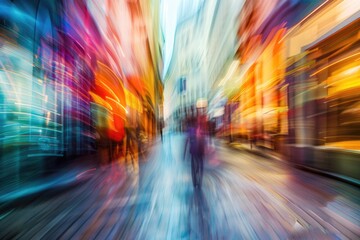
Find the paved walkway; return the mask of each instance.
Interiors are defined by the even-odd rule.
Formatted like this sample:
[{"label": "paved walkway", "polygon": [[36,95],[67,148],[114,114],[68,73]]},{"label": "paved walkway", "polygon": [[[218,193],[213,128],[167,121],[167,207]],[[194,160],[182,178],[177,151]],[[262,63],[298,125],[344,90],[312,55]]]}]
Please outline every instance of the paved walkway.
[{"label": "paved walkway", "polygon": [[219,143],[209,153],[205,168],[203,187],[201,191],[194,191],[191,182],[189,161],[184,156],[183,146],[184,137],[180,135],[166,135],[163,143],[156,146],[146,162],[140,164],[137,171],[117,165],[110,166],[106,169],[96,171],[93,178],[82,186],[61,195],[48,198],[39,198],[30,205],[15,209],[3,214],[0,220],[0,239],[80,239],[264,239],[360,239],[360,190],[354,186],[295,169],[285,164],[248,153],[233,150]]}]

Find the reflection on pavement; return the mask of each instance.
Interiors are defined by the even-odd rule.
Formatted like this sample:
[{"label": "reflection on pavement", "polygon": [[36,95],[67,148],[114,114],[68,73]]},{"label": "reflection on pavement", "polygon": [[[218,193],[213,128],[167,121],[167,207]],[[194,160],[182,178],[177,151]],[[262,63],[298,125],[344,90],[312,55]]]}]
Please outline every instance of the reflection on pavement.
[{"label": "reflection on pavement", "polygon": [[138,172],[128,172],[124,166],[114,164],[103,170],[91,171],[95,175],[90,181],[75,189],[59,196],[39,198],[30,205],[15,209],[3,216],[0,220],[1,229],[0,234],[1,239],[59,238],[66,239],[90,238],[103,239],[309,239],[356,239],[360,234],[359,189],[343,183],[291,168],[288,165],[255,156],[245,152],[236,151],[226,148],[218,142],[205,162],[203,185],[201,190],[193,189],[191,178],[190,161],[183,153],[184,135],[164,134],[164,141],[154,146],[147,160],[140,163]]}]

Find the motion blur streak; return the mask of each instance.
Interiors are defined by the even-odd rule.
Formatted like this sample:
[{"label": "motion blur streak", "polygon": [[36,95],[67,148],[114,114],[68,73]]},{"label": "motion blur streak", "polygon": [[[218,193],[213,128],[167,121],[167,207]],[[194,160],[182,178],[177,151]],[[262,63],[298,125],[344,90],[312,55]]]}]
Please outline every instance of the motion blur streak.
[{"label": "motion blur streak", "polygon": [[32,0],[1,0],[0,5],[0,239],[355,239],[360,237],[360,0],[354,0]]}]

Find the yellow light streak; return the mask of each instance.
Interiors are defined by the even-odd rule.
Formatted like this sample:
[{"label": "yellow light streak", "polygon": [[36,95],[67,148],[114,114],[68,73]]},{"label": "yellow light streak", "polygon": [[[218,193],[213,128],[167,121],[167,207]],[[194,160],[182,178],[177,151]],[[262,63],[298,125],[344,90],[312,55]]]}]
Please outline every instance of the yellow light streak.
[{"label": "yellow light streak", "polygon": [[118,101],[117,101],[114,99],[110,97],[106,96],[106,99],[108,99],[114,102],[119,105],[126,111],[126,108]]},{"label": "yellow light streak", "polygon": [[310,75],[312,77],[320,72],[321,72],[326,69],[334,65],[346,60],[355,56],[360,55],[360,52],[359,52],[341,59],[324,67]]},{"label": "yellow light streak", "polygon": [[101,80],[100,81],[107,89],[107,91],[108,89],[110,93],[115,97],[118,102],[120,102],[119,98],[117,96],[113,90],[104,82]]}]

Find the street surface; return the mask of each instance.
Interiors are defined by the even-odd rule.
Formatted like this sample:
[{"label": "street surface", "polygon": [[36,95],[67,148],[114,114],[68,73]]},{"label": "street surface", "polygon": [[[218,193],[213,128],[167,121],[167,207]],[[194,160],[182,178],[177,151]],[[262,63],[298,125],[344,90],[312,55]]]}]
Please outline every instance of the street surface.
[{"label": "street surface", "polygon": [[163,143],[159,142],[151,148],[148,159],[134,169],[130,166],[125,167],[117,164],[101,169],[85,171],[83,175],[91,175],[91,179],[59,195],[49,196],[41,196],[28,205],[12,209],[0,216],[0,239],[360,239],[360,191],[357,187],[335,180],[293,168],[284,162],[267,159],[244,151],[231,149],[219,141],[209,149],[205,167],[202,190],[194,191],[191,180],[189,160],[183,158],[184,136],[166,134]]}]

